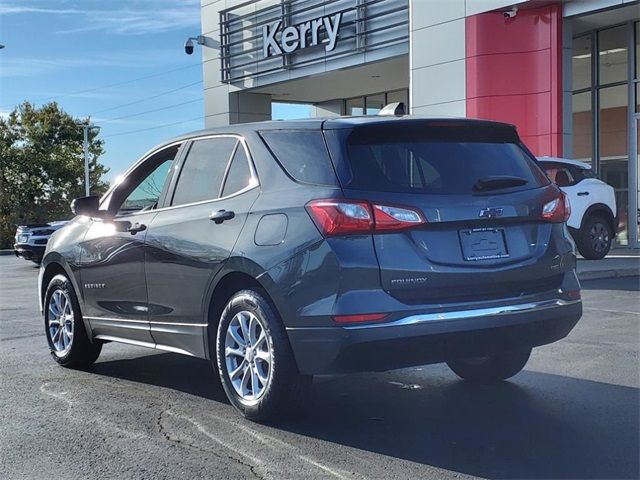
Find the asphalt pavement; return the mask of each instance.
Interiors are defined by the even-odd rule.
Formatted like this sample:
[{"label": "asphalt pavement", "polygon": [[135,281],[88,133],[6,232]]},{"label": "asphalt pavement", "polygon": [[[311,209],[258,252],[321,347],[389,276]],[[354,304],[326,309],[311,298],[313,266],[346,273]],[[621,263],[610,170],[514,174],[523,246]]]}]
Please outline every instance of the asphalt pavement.
[{"label": "asphalt pavement", "polygon": [[49,356],[36,297],[37,270],[30,262],[0,256],[0,477],[9,479],[148,478],[261,478],[415,479],[420,478],[639,478],[640,372],[639,365],[640,317],[639,276],[583,282],[584,317],[565,340],[535,350],[524,372],[497,386],[476,386],[458,380],[445,366],[437,365],[373,374],[316,377],[305,413],[299,418],[263,426],[243,420],[230,406],[208,362],[174,354],[109,343],[91,372],[73,371],[57,366]]}]

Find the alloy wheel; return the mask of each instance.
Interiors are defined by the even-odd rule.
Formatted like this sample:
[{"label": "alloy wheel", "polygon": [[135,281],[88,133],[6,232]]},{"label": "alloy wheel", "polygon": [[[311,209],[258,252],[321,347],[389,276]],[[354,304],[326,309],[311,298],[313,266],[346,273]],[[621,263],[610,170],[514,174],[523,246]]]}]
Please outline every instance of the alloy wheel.
[{"label": "alloy wheel", "polygon": [[598,222],[593,225],[590,231],[590,237],[592,246],[595,251],[599,253],[605,251],[609,243],[609,236],[608,229],[602,223]]},{"label": "alloy wheel", "polygon": [[57,356],[62,357],[68,353],[72,345],[74,333],[74,315],[70,297],[64,290],[56,289],[50,297],[48,305],[47,326],[54,352]]},{"label": "alloy wheel", "polygon": [[237,394],[245,401],[255,401],[263,395],[269,384],[272,368],[271,342],[263,325],[256,315],[247,311],[241,311],[234,316],[228,325],[225,337],[225,362],[230,381]]}]

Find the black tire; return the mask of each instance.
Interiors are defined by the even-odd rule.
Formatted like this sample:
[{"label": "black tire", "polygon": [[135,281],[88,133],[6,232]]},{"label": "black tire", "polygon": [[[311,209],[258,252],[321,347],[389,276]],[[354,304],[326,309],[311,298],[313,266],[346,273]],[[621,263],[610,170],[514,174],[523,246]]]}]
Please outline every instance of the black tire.
[{"label": "black tire", "polygon": [[600,215],[591,215],[585,220],[576,237],[576,245],[579,252],[584,258],[592,260],[598,260],[604,258],[608,253],[611,247],[613,238],[613,233],[610,220]]},{"label": "black tire", "polygon": [[[87,334],[76,294],[70,280],[65,276],[60,274],[53,277],[48,286],[45,294],[43,306],[44,312],[45,331],[52,357],[60,365],[70,368],[84,369],[92,365],[99,357],[102,347],[102,343],[98,341],[91,342]],[[69,303],[69,310],[72,314],[71,327],[72,336],[68,344],[64,348],[60,348],[60,339],[69,337],[58,337],[63,334],[57,330],[55,326],[57,321],[55,313],[56,309],[51,302],[54,295],[58,298],[65,298],[65,306]],[[68,319],[65,323],[69,325]]]},{"label": "black tire", "polygon": [[514,376],[522,370],[526,364],[531,354],[531,349],[522,349],[491,356],[457,360],[446,363],[452,371],[462,379],[474,382],[487,384],[496,383]]},{"label": "black tire", "polygon": [[[267,300],[258,292],[251,290],[242,290],[233,295],[227,304],[221,316],[216,337],[216,359],[217,367],[224,390],[232,405],[247,419],[259,422],[277,418],[289,417],[298,413],[311,383],[312,377],[299,374],[284,327],[279,317]],[[254,398],[243,398],[235,388],[243,388],[237,384],[238,377],[242,376],[241,383],[245,380],[244,375],[235,376],[236,386],[231,381],[229,368],[235,368],[237,372],[245,365],[244,371],[251,381],[252,368],[257,369],[260,361],[262,374],[265,370],[265,362],[252,353],[248,362],[247,355],[226,358],[225,353],[227,338],[233,338],[228,328],[233,320],[236,325],[241,318],[257,319],[265,337],[261,343],[258,339],[252,346],[250,341],[247,348],[242,348],[241,344],[232,340],[239,350],[246,352],[250,350],[255,352],[259,349],[270,355],[269,374],[266,382],[259,382],[256,392],[262,384],[262,391]],[[236,334],[245,337],[238,328]]]}]

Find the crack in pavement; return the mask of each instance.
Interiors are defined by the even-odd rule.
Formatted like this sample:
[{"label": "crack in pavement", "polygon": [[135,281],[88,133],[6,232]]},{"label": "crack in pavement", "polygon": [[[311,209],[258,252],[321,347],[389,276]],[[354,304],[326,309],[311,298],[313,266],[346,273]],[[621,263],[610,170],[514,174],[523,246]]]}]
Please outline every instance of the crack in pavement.
[{"label": "crack in pavement", "polygon": [[[53,391],[48,387],[55,382],[44,382],[40,388],[41,393],[67,404],[67,410],[66,414],[74,420],[79,418],[83,418],[83,414],[79,416],[71,411],[73,407],[78,408],[78,405],[82,405],[82,402],[78,402],[74,399],[70,398],[69,392],[65,391]],[[86,416],[93,422],[104,427],[115,431],[131,439],[139,439],[144,437],[145,435],[124,429],[111,421],[99,415],[94,413]]]},{"label": "crack in pavement", "polygon": [[256,465],[243,460],[237,456],[228,454],[224,456],[215,450],[209,449],[190,441],[173,436],[169,432],[163,422],[167,415],[184,420],[196,427],[197,430],[208,438],[226,449],[236,453],[255,462],[257,464],[264,464],[260,460],[238,451],[206,430],[205,428],[196,421],[186,416],[172,412],[170,407],[159,412],[157,420],[157,424],[159,432],[165,440],[183,446],[193,448],[204,453],[207,453],[223,460],[231,460],[248,469],[251,474],[257,479],[264,480],[268,479],[257,471],[258,467],[264,465]]}]

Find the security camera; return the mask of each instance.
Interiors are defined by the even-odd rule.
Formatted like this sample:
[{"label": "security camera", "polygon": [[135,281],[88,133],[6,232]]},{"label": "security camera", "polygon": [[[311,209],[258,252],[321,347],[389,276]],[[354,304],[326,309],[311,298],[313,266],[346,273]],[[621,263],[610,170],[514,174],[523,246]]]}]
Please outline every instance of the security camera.
[{"label": "security camera", "polygon": [[184,46],[185,52],[187,55],[191,55],[192,54],[194,50],[194,46],[193,42],[191,38],[190,38],[185,42]]},{"label": "security camera", "polygon": [[510,10],[502,12],[505,19],[509,19],[514,18],[517,14],[518,8],[516,7],[514,7]]}]

